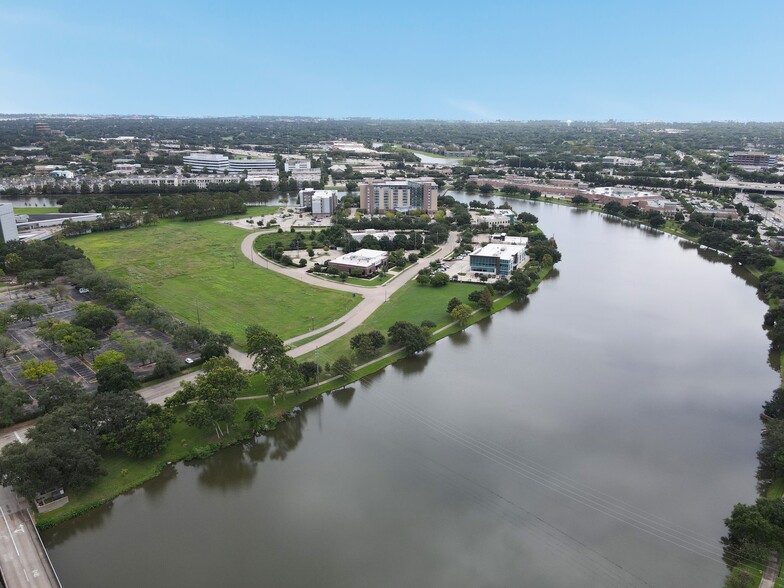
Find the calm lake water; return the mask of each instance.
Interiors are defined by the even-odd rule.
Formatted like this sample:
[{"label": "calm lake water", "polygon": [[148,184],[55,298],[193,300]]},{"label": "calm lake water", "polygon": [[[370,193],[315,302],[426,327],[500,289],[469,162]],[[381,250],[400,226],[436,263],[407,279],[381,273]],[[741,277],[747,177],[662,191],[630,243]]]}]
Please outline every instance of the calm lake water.
[{"label": "calm lake water", "polygon": [[720,586],[726,571],[719,555],[723,521],[737,501],[753,501],[760,405],[777,385],[777,375],[768,364],[768,344],[760,325],[766,308],[742,277],[670,236],[645,232],[594,213],[556,206],[512,201],[516,209],[534,211],[547,235],[555,235],[565,259],[530,299],[433,346],[425,355],[399,363],[349,388],[310,403],[301,415],[258,442],[228,449],[205,461],[173,466],[157,479],[107,505],[43,534],[55,566],[66,587],[211,586],[426,586],[431,587]]}]

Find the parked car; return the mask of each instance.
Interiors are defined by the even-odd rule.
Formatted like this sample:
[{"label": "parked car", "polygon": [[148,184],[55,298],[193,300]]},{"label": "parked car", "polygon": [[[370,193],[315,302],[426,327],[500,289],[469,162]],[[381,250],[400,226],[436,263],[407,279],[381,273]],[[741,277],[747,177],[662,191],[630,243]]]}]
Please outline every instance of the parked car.
[{"label": "parked car", "polygon": [[194,359],[188,357],[184,360],[186,364],[192,364],[194,363]]},{"label": "parked car", "polygon": [[86,294],[90,292],[91,291],[87,288],[79,288],[78,292],[81,294]]}]

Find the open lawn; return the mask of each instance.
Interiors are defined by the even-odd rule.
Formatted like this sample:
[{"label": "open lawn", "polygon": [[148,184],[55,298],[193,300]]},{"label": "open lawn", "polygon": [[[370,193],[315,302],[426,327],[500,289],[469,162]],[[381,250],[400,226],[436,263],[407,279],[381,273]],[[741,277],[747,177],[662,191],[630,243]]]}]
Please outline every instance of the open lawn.
[{"label": "open lawn", "polygon": [[[466,303],[469,293],[483,287],[477,284],[462,284],[450,282],[447,286],[440,288],[419,285],[411,281],[391,295],[389,301],[376,310],[364,323],[362,327],[343,336],[319,349],[319,363],[332,362],[342,355],[351,355],[349,341],[357,332],[365,332],[376,329],[380,331],[386,336],[387,329],[399,319],[419,325],[424,319],[434,322],[439,328],[453,321],[446,309],[448,301],[455,297]],[[299,358],[299,361],[314,360],[315,354],[311,353]],[[392,349],[387,345],[378,355],[382,355]]]},{"label": "open lawn", "polygon": [[58,213],[61,207],[14,207],[14,214],[43,214]]},{"label": "open lawn", "polygon": [[307,285],[254,265],[241,254],[239,245],[248,232],[213,220],[196,222],[166,221],[130,230],[99,233],[70,239],[70,243],[82,249],[98,268],[127,283],[143,297],[159,304],[180,318],[195,324],[200,323],[216,331],[226,331],[232,334],[240,347],[244,345],[244,329],[248,324],[259,323],[286,339],[337,319],[360,300],[349,294]]}]

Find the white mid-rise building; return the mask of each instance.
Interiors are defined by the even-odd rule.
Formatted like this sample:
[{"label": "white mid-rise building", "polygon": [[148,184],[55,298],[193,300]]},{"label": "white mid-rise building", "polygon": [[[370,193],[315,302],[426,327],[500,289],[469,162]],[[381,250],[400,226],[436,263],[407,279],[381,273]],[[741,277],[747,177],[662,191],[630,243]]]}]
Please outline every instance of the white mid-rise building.
[{"label": "white mid-rise building", "polygon": [[194,173],[221,173],[229,170],[229,160],[227,156],[219,154],[205,153],[192,153],[183,157],[183,161],[184,165],[188,165]]},{"label": "white mid-rise building", "polygon": [[267,159],[242,159],[238,160],[230,160],[228,166],[229,173],[234,173],[247,172],[251,173],[256,172],[271,172],[277,174],[277,168],[275,160]]},{"label": "white mid-rise building", "polygon": [[0,203],[0,230],[3,242],[13,241],[19,239],[15,216],[12,203]]}]

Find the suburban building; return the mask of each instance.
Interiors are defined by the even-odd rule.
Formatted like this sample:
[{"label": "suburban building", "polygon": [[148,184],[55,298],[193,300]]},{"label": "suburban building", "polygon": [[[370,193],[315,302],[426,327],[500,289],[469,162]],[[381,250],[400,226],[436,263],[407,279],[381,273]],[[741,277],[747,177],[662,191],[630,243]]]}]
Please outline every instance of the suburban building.
[{"label": "suburban building", "polygon": [[769,155],[762,152],[743,151],[739,152],[733,152],[728,155],[728,163],[738,166],[761,167],[775,167],[777,164],[777,157],[774,155]]},{"label": "suburban building", "polygon": [[505,214],[503,213],[495,213],[487,215],[483,215],[475,211],[471,211],[472,223],[478,225],[484,223],[493,228],[504,227],[509,225],[515,217],[514,213]]},{"label": "suburban building", "polygon": [[9,203],[0,203],[0,237],[2,237],[3,242],[18,240],[19,237],[17,229],[13,205]]},{"label": "suburban building", "polygon": [[56,169],[49,172],[49,175],[56,178],[69,179],[74,179],[74,172],[69,170]]},{"label": "suburban building", "polygon": [[226,155],[207,153],[192,153],[183,157],[183,164],[190,166],[193,173],[216,173],[228,171],[229,167],[229,159]]},{"label": "suburban building", "polygon": [[608,167],[640,167],[644,164],[642,160],[624,157],[612,156],[607,156],[602,158],[602,162],[603,166]]},{"label": "suburban building", "polygon": [[499,241],[507,244],[516,245],[521,245],[525,248],[528,242],[528,238],[520,236],[511,236],[504,233],[497,234],[491,235],[491,240],[495,241]]},{"label": "suburban building", "polygon": [[386,237],[390,240],[394,239],[397,234],[395,230],[386,230],[367,229],[362,231],[350,231],[349,234],[355,241],[359,242],[367,236],[371,236],[377,239],[382,239],[380,238]]},{"label": "suburban building", "polygon": [[237,160],[229,160],[228,167],[228,171],[231,173],[237,173],[246,172],[250,173],[257,172],[271,172],[277,175],[277,168],[275,160],[267,159],[241,159]]},{"label": "suburban building", "polygon": [[337,192],[333,190],[318,190],[310,188],[299,190],[298,197],[300,206],[306,209],[310,208],[313,215],[329,215],[334,214],[338,201],[337,196]]},{"label": "suburban building", "polygon": [[431,178],[422,178],[414,180],[371,180],[360,184],[360,208],[366,210],[368,214],[376,214],[388,211],[404,211],[419,209],[429,213],[434,213],[437,209],[438,186]]},{"label": "suburban building", "polygon": [[491,274],[498,277],[503,276],[507,276],[515,269],[523,263],[525,259],[525,245],[519,245],[503,243],[491,243],[474,252],[469,255],[470,263],[470,271],[485,274]]},{"label": "suburban building", "polygon": [[387,252],[368,249],[361,249],[354,252],[346,254],[328,262],[329,266],[334,267],[341,271],[349,273],[353,270],[361,270],[364,275],[369,275],[375,273],[386,266],[388,257]]}]

